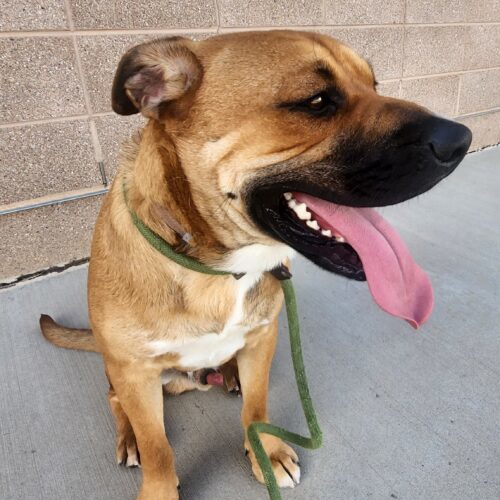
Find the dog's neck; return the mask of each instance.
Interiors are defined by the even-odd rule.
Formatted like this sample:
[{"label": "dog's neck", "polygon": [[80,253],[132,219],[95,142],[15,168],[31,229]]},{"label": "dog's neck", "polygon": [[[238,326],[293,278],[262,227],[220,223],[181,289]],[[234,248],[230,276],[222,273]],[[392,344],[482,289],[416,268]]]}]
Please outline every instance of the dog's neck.
[{"label": "dog's neck", "polygon": [[210,263],[222,261],[229,249],[222,243],[201,213],[194,200],[189,183],[176,152],[174,145],[159,123],[151,120],[143,130],[131,177],[127,182],[128,186],[130,204],[142,221],[168,242],[178,251],[199,259],[204,262]]}]

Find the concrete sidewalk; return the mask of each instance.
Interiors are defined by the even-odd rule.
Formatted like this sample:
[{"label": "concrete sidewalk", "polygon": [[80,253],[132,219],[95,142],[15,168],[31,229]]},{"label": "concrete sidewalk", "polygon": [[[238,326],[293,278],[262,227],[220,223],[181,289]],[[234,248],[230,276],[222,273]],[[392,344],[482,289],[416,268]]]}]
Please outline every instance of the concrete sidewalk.
[{"label": "concrete sidewalk", "polygon": [[[382,313],[372,302],[366,284],[350,282],[326,273],[299,258],[294,265],[294,281],[298,295],[305,357],[313,397],[326,440],[319,451],[300,450],[303,478],[299,488],[284,491],[284,499],[349,499],[499,500],[500,492],[500,147],[469,155],[457,172],[429,193],[401,206],[381,210],[396,225],[418,262],[427,270],[435,286],[436,306],[430,321],[417,333],[401,321]],[[86,270],[83,266],[0,291],[0,499],[133,499],[140,483],[140,471],[116,466],[114,459],[114,427],[106,399],[107,385],[99,355],[56,349],[43,339],[36,324],[42,311],[71,326],[86,325]],[[165,414],[167,433],[175,450],[182,500],[209,499],[267,499],[266,489],[254,481],[242,448],[243,438],[239,423],[240,400],[213,389],[208,393],[193,393],[166,399]],[[291,366],[286,328],[282,322],[279,348],[273,365],[270,398],[271,421],[292,430],[306,432]]]}]

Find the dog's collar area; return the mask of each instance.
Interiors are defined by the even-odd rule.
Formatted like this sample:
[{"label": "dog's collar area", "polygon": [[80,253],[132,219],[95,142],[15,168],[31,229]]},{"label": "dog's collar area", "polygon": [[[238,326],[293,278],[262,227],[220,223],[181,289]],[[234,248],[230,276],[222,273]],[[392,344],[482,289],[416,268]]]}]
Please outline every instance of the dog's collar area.
[{"label": "dog's collar area", "polygon": [[172,215],[166,208],[156,203],[153,206],[153,210],[161,221],[173,232],[188,245],[192,239],[192,235],[184,229],[181,225]]},{"label": "dog's collar area", "polygon": [[127,190],[126,191],[125,180],[122,184],[122,190],[126,207],[127,207],[133,223],[149,244],[162,254],[183,267],[200,273],[212,275],[228,275],[233,274],[228,272],[214,269],[189,256],[176,252],[164,239],[149,227],[140,219],[135,211],[129,206]]},{"label": "dog's collar area", "polygon": [[[122,187],[125,203],[131,216],[132,221],[144,238],[156,249],[171,260],[182,266],[191,270],[205,274],[214,275],[231,275],[237,280],[241,279],[247,273],[231,273],[226,271],[218,270],[206,265],[195,259],[186,255],[176,252],[168,242],[146,225],[129,205],[125,182],[123,182]],[[162,207],[156,206],[155,210],[169,228],[181,237],[188,245],[191,238],[190,233],[185,232],[178,222],[171,216],[167,210]],[[289,279],[293,276],[287,266],[283,263],[269,271],[279,281]]]}]

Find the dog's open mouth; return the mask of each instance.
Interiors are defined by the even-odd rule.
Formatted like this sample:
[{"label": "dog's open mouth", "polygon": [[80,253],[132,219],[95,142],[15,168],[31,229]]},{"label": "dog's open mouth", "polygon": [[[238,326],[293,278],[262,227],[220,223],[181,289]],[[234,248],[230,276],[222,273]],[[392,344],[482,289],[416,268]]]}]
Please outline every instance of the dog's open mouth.
[{"label": "dog's open mouth", "polygon": [[418,327],[428,319],[433,307],[433,294],[431,285],[427,276],[412,258],[405,244],[395,230],[374,209],[344,206],[298,191],[277,192],[264,190],[260,192],[258,207],[253,213],[262,227],[323,268],[351,279],[359,281],[367,281],[374,300],[384,311],[407,320],[413,327]]},{"label": "dog's open mouth", "polygon": [[308,197],[300,193],[285,192],[280,201],[279,213],[282,218],[282,230],[287,236],[287,240],[292,246],[302,248],[302,252],[313,251],[317,256],[316,260],[321,259],[324,267],[336,273],[355,280],[362,281],[367,279],[359,255],[337,228],[327,221],[322,215],[315,212],[303,199]]}]

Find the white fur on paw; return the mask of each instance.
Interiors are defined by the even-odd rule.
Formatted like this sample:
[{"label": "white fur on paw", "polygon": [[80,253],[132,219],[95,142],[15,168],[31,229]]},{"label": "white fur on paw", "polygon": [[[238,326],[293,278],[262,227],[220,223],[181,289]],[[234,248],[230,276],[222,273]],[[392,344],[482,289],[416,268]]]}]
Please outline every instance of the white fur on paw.
[{"label": "white fur on paw", "polygon": [[[291,460],[287,460],[287,464],[281,463],[275,468],[275,475],[277,475],[277,482],[279,487],[284,488],[293,488],[300,483],[300,479],[301,475],[299,465],[295,463]],[[281,468],[280,473],[276,474],[277,472],[276,468]]]},{"label": "white fur on paw", "polygon": [[285,476],[281,476],[279,480],[278,478],[278,486],[281,488],[294,488],[295,486],[295,484],[291,478],[287,475]]},{"label": "white fur on paw", "polygon": [[[300,483],[301,475],[300,466],[296,452],[289,446],[274,436],[265,436],[263,440],[263,445],[271,461],[273,471],[277,485],[281,488],[293,488]],[[252,465],[252,470],[256,478],[259,482],[264,483],[264,479],[262,471],[254,454],[250,449],[247,453]],[[248,451],[248,442],[244,446]]]},{"label": "white fur on paw", "polygon": [[126,466],[129,467],[136,467],[140,466],[137,456],[135,453],[130,453],[132,454],[128,454],[126,462]]}]

